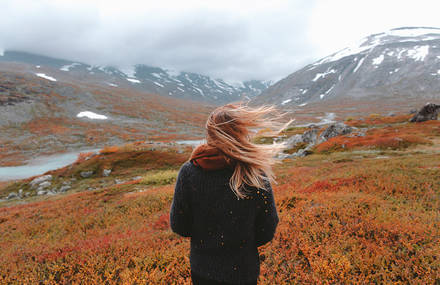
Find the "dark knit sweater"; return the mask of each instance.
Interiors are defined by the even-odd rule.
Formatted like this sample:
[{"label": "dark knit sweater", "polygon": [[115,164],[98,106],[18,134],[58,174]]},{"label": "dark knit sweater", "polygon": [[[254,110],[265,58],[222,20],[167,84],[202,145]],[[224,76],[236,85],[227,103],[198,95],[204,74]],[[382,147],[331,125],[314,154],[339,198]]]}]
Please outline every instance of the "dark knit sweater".
[{"label": "dark knit sweater", "polygon": [[266,190],[249,187],[253,192],[248,199],[238,199],[230,188],[229,183],[233,170],[228,168],[208,171],[194,165],[190,162],[186,162],[180,169],[177,180],[170,215],[171,230],[184,237],[191,237],[191,247],[190,258],[191,270],[200,276],[207,278],[229,283],[244,283],[256,280],[260,272],[259,256],[257,247],[269,242],[273,237],[279,220],[270,183],[265,181]]}]

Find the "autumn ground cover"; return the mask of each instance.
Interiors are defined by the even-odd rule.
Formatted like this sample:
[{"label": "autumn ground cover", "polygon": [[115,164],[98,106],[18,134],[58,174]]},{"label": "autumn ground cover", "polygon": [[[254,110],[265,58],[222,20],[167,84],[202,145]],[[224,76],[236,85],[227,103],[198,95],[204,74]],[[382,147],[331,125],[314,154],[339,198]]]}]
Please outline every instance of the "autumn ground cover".
[{"label": "autumn ground cover", "polygon": [[[280,221],[274,240],[260,249],[261,269],[260,284],[381,284],[386,283],[439,284],[440,277],[440,149],[433,143],[411,145],[404,148],[358,148],[314,153],[304,158],[286,159],[275,168],[279,183],[273,185]],[[164,183],[147,183],[141,179],[114,185],[105,185],[92,191],[80,191],[35,200],[30,203],[0,208],[0,283],[81,284],[190,284],[189,254],[189,239],[179,237],[170,231],[168,217],[174,188],[173,179],[176,170],[189,154],[188,148],[174,161],[164,153],[160,155],[170,164],[155,165],[157,160],[133,160],[137,155],[128,156],[121,148],[114,148],[92,159],[81,158],[77,166],[54,173],[60,177],[70,177],[79,171],[95,165],[112,164],[117,175],[129,175],[130,169],[136,174],[160,168],[164,171]],[[426,132],[424,138],[436,142],[440,134],[431,131],[438,125],[434,122],[407,126]],[[96,184],[104,178],[95,176],[82,182]],[[117,161],[132,161],[124,166]],[[136,153],[131,145],[129,153]],[[143,156],[154,157],[153,153]],[[141,148],[140,153],[148,151]]]}]

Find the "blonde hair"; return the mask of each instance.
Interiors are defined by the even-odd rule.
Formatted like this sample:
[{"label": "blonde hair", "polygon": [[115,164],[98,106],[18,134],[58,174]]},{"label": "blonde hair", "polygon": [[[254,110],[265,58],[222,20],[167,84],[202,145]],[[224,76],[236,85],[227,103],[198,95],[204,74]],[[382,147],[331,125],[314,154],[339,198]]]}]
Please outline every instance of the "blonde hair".
[{"label": "blonde hair", "polygon": [[[210,114],[206,123],[207,137],[207,144],[217,148],[226,156],[226,158],[233,161],[235,166],[233,174],[228,183],[238,199],[247,197],[249,193],[245,185],[251,186],[267,190],[264,181],[272,182],[276,183],[274,174],[271,166],[278,162],[275,157],[278,152],[282,151],[286,147],[285,143],[274,143],[270,145],[258,144],[252,143],[252,138],[255,136],[249,128],[265,128],[265,135],[270,136],[276,136],[290,124],[293,120],[283,124],[279,121],[285,114],[279,113],[275,106],[271,105],[256,107],[251,107],[242,102],[228,104],[217,108]],[[278,127],[277,131],[270,130]]]}]

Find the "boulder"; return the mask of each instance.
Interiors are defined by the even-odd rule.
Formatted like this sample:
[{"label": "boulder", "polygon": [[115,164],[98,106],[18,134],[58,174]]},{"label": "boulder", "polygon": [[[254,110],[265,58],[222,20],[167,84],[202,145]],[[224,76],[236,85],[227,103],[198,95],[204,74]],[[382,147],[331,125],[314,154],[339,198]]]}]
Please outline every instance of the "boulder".
[{"label": "boulder", "polygon": [[40,183],[38,188],[40,189],[44,189],[49,187],[51,186],[51,182],[47,181]]},{"label": "boulder", "polygon": [[14,192],[13,192],[9,193],[9,194],[6,199],[9,200],[17,198],[19,198],[18,194]]},{"label": "boulder", "polygon": [[34,179],[30,182],[31,188],[34,188],[38,185],[44,182],[52,180],[52,175],[45,175],[38,177]]},{"label": "boulder", "polygon": [[410,119],[410,122],[421,122],[431,120],[437,120],[439,112],[440,112],[440,105],[435,104],[431,103],[428,103]]},{"label": "boulder", "polygon": [[65,185],[61,187],[59,191],[60,192],[65,192],[70,189],[71,189],[71,186],[67,185]]},{"label": "boulder", "polygon": [[48,192],[45,190],[39,190],[38,192],[37,190],[37,195],[44,195]]},{"label": "boulder", "polygon": [[104,168],[103,173],[102,175],[106,177],[107,177],[111,174],[112,170],[110,169],[105,169]]},{"label": "boulder", "polygon": [[88,178],[92,176],[94,172],[95,171],[84,171],[80,173],[80,176],[83,178]]},{"label": "boulder", "polygon": [[334,137],[351,133],[356,128],[348,126],[343,123],[336,123],[331,125],[324,130],[319,137],[317,144],[324,142],[333,137]]}]

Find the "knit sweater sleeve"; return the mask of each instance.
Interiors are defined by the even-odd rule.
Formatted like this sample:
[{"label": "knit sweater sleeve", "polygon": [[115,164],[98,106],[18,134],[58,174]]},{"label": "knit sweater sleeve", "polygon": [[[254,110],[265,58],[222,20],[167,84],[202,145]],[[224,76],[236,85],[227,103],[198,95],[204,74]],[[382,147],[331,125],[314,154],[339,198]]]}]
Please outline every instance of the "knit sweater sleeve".
[{"label": "knit sweater sleeve", "polygon": [[258,210],[256,218],[255,231],[256,243],[257,247],[265,244],[272,240],[274,236],[279,220],[275,203],[273,192],[271,187],[270,182],[266,181],[266,190],[258,190]]},{"label": "knit sweater sleeve", "polygon": [[171,207],[170,214],[170,224],[172,231],[184,237],[190,237],[191,235],[192,219],[191,212],[190,195],[186,179],[186,164],[184,164],[179,171],[175,187],[174,195]]}]

